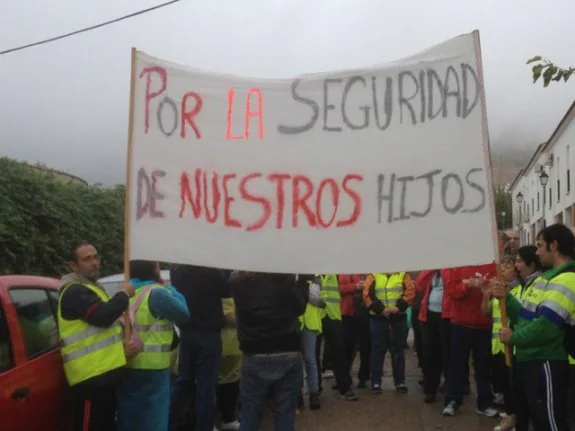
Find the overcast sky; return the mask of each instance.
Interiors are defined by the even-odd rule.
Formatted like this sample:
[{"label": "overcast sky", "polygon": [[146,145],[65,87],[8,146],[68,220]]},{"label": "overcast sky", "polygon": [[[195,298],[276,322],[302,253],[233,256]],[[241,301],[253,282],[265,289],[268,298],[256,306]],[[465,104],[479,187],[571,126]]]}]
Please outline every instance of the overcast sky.
[{"label": "overcast sky", "polygon": [[[73,173],[93,182],[112,184],[123,181],[127,130],[130,54],[132,46],[158,57],[210,71],[262,77],[287,77],[298,74],[364,66],[390,61],[410,55],[457,35],[479,29],[481,35],[489,124],[492,146],[520,144],[529,149],[548,138],[575,96],[575,82],[552,85],[546,89],[532,83],[526,59],[539,53],[564,66],[575,65],[575,33],[572,28],[575,6],[574,0],[549,0],[545,2],[530,0],[410,0],[404,1],[356,0],[185,0],[171,6],[116,24],[56,42],[0,56],[0,155],[47,165]],[[163,0],[2,0],[0,15],[0,51],[88,26],[157,4]]]}]

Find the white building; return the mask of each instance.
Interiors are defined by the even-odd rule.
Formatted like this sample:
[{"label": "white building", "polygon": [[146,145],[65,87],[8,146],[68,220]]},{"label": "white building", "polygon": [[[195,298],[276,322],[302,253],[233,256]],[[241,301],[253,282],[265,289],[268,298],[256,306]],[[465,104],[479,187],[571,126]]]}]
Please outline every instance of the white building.
[{"label": "white building", "polygon": [[563,223],[570,227],[575,226],[575,193],[572,175],[575,169],[575,101],[571,106],[547,142],[540,144],[526,167],[521,170],[511,185],[511,190],[514,226],[520,230],[521,244],[534,244],[537,232],[544,226],[555,223]]}]

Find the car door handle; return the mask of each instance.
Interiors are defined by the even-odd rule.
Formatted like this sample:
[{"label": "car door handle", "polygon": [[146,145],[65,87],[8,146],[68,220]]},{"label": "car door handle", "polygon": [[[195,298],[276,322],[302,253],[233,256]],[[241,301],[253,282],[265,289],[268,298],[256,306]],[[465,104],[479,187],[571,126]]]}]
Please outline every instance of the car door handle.
[{"label": "car door handle", "polygon": [[23,387],[15,389],[12,393],[12,399],[16,400],[26,398],[29,394],[30,391],[28,387]]}]

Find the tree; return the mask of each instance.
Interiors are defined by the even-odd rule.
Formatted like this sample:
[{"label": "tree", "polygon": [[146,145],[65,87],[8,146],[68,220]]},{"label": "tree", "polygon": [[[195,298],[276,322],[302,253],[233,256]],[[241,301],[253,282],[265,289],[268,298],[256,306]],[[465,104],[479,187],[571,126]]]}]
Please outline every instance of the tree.
[{"label": "tree", "polygon": [[57,180],[52,173],[28,169],[28,165],[5,158],[0,158],[0,239],[0,274],[30,274],[52,276],[59,276],[69,271],[67,265],[69,250],[73,242],[84,241],[92,243],[97,247],[102,259],[102,274],[123,272],[124,186],[108,189]]},{"label": "tree", "polygon": [[543,77],[543,86],[546,87],[553,81],[558,82],[562,80],[566,83],[575,72],[575,68],[571,67],[567,68],[563,68],[558,66],[552,62],[538,55],[531,58],[527,61],[527,65],[533,65],[532,70],[533,82],[536,83],[540,77]]},{"label": "tree", "polygon": [[509,229],[513,227],[512,214],[512,205],[511,194],[507,192],[505,187],[501,186],[494,186],[494,199],[496,214],[497,226],[499,230]]}]

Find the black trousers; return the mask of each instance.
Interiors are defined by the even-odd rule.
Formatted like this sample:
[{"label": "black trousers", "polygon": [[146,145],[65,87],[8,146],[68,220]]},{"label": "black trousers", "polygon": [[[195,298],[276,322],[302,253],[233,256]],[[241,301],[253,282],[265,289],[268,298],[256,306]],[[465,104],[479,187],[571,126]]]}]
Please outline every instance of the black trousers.
[{"label": "black trousers", "polygon": [[418,318],[420,310],[419,308],[412,308],[412,328],[414,335],[414,348],[418,358],[418,367],[422,367],[422,332],[421,323]]},{"label": "black trousers", "polygon": [[515,414],[515,410],[513,400],[513,393],[511,388],[512,382],[512,370],[507,365],[505,361],[505,353],[500,353],[491,356],[491,379],[493,388],[495,393],[502,393],[504,397],[504,410],[507,415]]},{"label": "black trousers", "polygon": [[229,423],[236,420],[236,410],[238,405],[239,393],[239,381],[234,382],[223,384],[218,385],[218,398],[222,421],[225,423]]},{"label": "black trousers", "polygon": [[343,316],[342,319],[346,356],[346,360],[348,367],[348,372],[351,373],[351,369],[359,346],[360,360],[360,366],[358,374],[358,381],[369,381],[370,373],[370,363],[371,345],[369,323],[369,317],[347,316]]},{"label": "black trousers", "polygon": [[[341,320],[334,320],[327,317],[322,319],[322,336],[324,343],[330,346],[332,358],[332,368],[340,393],[343,394],[351,388],[352,381],[347,363],[344,342],[344,338],[343,325]],[[322,379],[320,367],[318,367],[318,379],[319,387],[322,388]],[[319,343],[316,344],[316,358],[317,360],[318,348]]]},{"label": "black trousers", "polygon": [[513,392],[517,418],[516,431],[529,431],[529,422],[531,421],[535,431],[569,431],[567,402],[569,379],[568,361],[528,361],[516,363],[513,382]]},{"label": "black trousers", "polygon": [[74,408],[74,431],[83,431],[85,419],[89,421],[89,431],[116,431],[116,425],[115,417],[117,409],[116,388],[115,384],[98,386],[84,386],[80,385],[72,388]]},{"label": "black trousers", "polygon": [[447,381],[448,370],[449,372],[450,353],[451,327],[449,319],[442,319],[441,313],[428,311],[426,322],[420,322],[422,338],[422,345],[421,352],[424,381],[424,394],[436,394],[440,384],[442,373]]}]

